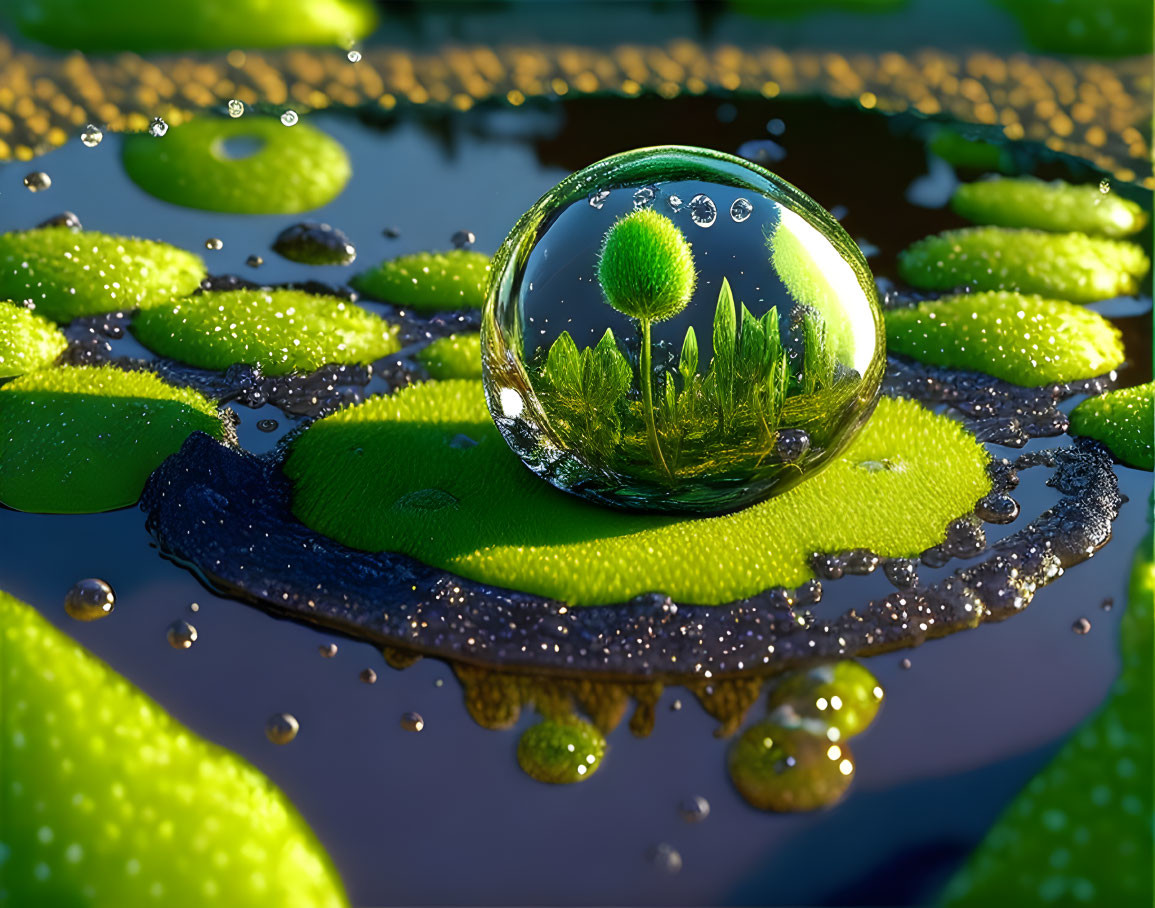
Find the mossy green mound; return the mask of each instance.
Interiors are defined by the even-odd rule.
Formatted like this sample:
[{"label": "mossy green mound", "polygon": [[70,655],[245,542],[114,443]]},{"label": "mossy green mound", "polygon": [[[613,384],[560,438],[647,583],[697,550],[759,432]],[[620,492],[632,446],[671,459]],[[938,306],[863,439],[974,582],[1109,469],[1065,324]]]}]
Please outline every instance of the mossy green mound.
[{"label": "mossy green mound", "polygon": [[1123,670],[1099,712],[1076,732],[1050,764],[1016,797],[945,891],[946,905],[1060,905],[1145,906],[1153,904],[1151,864],[1153,803],[1152,670],[1155,565],[1152,561],[1152,538],[1149,534],[1140,546],[1133,569],[1128,606],[1121,626]]},{"label": "mossy green mound", "polygon": [[779,812],[810,811],[833,804],[841,798],[852,780],[854,771],[853,757],[845,744],[832,743],[826,737],[798,728],[789,728],[764,720],[749,727],[731,746],[728,756],[728,769],[732,783],[746,801],[758,809]]},{"label": "mossy green mound", "polygon": [[349,302],[296,290],[238,290],[203,293],[138,314],[131,327],[138,340],[154,352],[195,366],[223,371],[237,362],[260,366],[266,374],[281,375],[296,371],[310,372],[328,363],[369,363],[399,349],[396,327]]},{"label": "mossy green mound", "polygon": [[240,47],[278,47],[298,44],[342,46],[365,37],[375,28],[377,17],[371,0],[168,0],[162,3],[151,0],[107,0],[96,5],[88,0],[15,0],[13,18],[18,28],[29,37],[55,47],[93,52],[129,50],[144,53],[173,50],[229,50]]},{"label": "mossy green mound", "polygon": [[1055,234],[1037,230],[996,227],[974,227],[943,232],[916,242],[900,254],[898,264],[902,279],[921,289],[945,291],[966,285],[975,290],[1011,290],[1080,302],[1090,302],[1136,292],[1151,263],[1141,247],[1133,243],[1072,233]]},{"label": "mossy green mound", "polygon": [[[986,450],[956,422],[909,401],[883,399],[871,419],[837,461],[790,491],[736,513],[712,518],[675,518],[610,510],[566,495],[531,474],[505,444],[489,415],[479,381],[428,382],[373,399],[314,423],[294,444],[284,468],[295,486],[294,511],[306,524],[348,545],[371,551],[400,551],[463,576],[581,604],[617,603],[642,593],[660,590],[682,602],[717,603],[749,596],[776,585],[794,586],[812,577],[808,559],[813,551],[837,551],[867,546],[885,556],[909,556],[942,541],[947,523],[968,511],[989,489]],[[460,444],[462,434],[478,444]]]},{"label": "mossy green mound", "polygon": [[1123,364],[1125,356],[1120,332],[1101,315],[1071,303],[1010,292],[985,292],[955,296],[886,312],[887,349],[936,366],[979,371],[1026,387],[1100,376]]},{"label": "mossy green mound", "polygon": [[225,432],[213,404],[194,390],[170,386],[149,372],[125,372],[111,366],[69,366],[29,373],[0,386],[0,502],[17,510],[53,513],[91,513],[135,504],[150,473],[167,457],[176,452],[187,436],[198,429],[220,439]]},{"label": "mossy green mound", "polygon": [[436,339],[416,355],[433,379],[475,379],[481,377],[481,362],[480,335],[476,333],[462,335],[454,335]]},{"label": "mossy green mound", "polygon": [[0,234],[0,298],[18,302],[31,301],[39,314],[62,323],[76,317],[150,306],[195,291],[206,272],[200,257],[164,243],[92,232],[76,232],[64,226]]},{"label": "mossy green mound", "polygon": [[1075,407],[1070,416],[1070,430],[1072,434],[1090,437],[1104,442],[1118,459],[1131,466],[1149,470],[1155,469],[1155,453],[1152,448],[1155,437],[1155,381],[1146,384],[1111,392],[1085,400]]},{"label": "mossy green mound", "polygon": [[448,252],[422,252],[387,260],[373,268],[356,276],[351,282],[354,287],[370,297],[421,311],[467,308],[480,308],[484,303],[486,287],[491,268],[489,256],[470,250],[453,250]]},{"label": "mossy green mound", "polygon": [[67,347],[67,341],[63,334],[56,326],[27,307],[0,300],[0,378],[12,377],[47,366]]},{"label": "mossy green mound", "polygon": [[837,732],[826,736],[832,741],[842,740],[861,733],[872,723],[883,700],[884,691],[872,674],[860,664],[851,660],[844,660],[789,674],[772,688],[769,700],[770,710],[781,710],[776,718],[786,725],[792,719],[818,723]]},{"label": "mossy green mound", "polygon": [[0,906],[52,906],[225,905],[309,908],[346,905],[342,885],[326,854],[295,809],[271,782],[246,762],[188,731],[131,684],[50,625],[35,610],[0,591],[0,760],[5,794],[1,800]]},{"label": "mossy green mound", "polygon": [[953,127],[943,127],[935,131],[928,143],[930,151],[956,167],[988,171],[1009,172],[1013,171],[1013,160],[1007,146],[969,137]]},{"label": "mossy green mound", "polygon": [[[123,146],[123,163],[130,178],[148,193],[170,203],[198,209],[241,214],[290,214],[308,211],[327,204],[343,190],[351,175],[351,164],[343,147],[334,139],[304,122],[288,128],[275,118],[250,116],[239,119],[221,119],[203,116],[171,128],[161,139],[144,133],[125,136]],[[232,140],[260,143],[257,151],[245,157],[231,158],[226,143]]]},{"label": "mossy green mound", "polygon": [[599,768],[606,749],[605,738],[599,730],[589,723],[578,719],[568,719],[564,721],[546,720],[526,730],[520,738],[517,751],[518,762],[522,769],[535,780],[555,784],[568,784],[581,781],[589,777]]},{"label": "mossy green mound", "polygon": [[1048,182],[1029,177],[977,181],[959,186],[950,204],[956,213],[976,223],[1012,227],[1025,227],[1057,232],[1078,232],[1117,238],[1137,233],[1147,223],[1147,215],[1139,205],[1112,192],[1102,193],[1097,185],[1074,185],[1059,180]]}]

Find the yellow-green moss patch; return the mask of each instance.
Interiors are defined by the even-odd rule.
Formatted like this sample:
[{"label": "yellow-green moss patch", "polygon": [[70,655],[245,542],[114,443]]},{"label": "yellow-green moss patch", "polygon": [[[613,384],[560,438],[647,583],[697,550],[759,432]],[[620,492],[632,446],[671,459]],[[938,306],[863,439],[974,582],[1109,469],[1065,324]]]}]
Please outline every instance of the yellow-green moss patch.
[{"label": "yellow-green moss patch", "polygon": [[1085,400],[1075,407],[1070,416],[1070,430],[1072,434],[1090,437],[1104,442],[1118,459],[1131,466],[1149,470],[1155,469],[1155,453],[1152,448],[1155,432],[1155,381],[1142,385],[1111,392]]},{"label": "yellow-green moss patch", "polygon": [[310,372],[328,363],[369,363],[399,349],[396,327],[353,304],[332,297],[313,295],[299,290],[239,290],[202,293],[139,314],[131,326],[138,340],[154,352],[196,366],[223,371],[236,362],[260,366],[267,374],[280,375],[295,371]]},{"label": "yellow-green moss patch", "polygon": [[0,378],[15,376],[47,366],[67,348],[67,341],[62,332],[52,323],[24,306],[0,300]]},{"label": "yellow-green moss patch", "polygon": [[950,203],[955,212],[976,223],[1012,227],[1025,227],[1057,232],[1073,231],[1116,238],[1137,233],[1147,223],[1147,215],[1139,205],[1112,192],[1102,192],[1098,185],[1075,185],[1059,180],[1048,182],[1029,177],[985,180],[959,185]]},{"label": "yellow-green moss patch", "polygon": [[447,252],[423,252],[394,258],[356,276],[352,282],[353,286],[370,297],[421,311],[433,311],[441,309],[481,308],[491,267],[491,258],[478,252],[460,249]]},{"label": "yellow-green moss patch", "polygon": [[481,377],[481,364],[480,335],[476,333],[437,338],[416,355],[433,379],[468,379]]},{"label": "yellow-green moss patch", "polygon": [[[909,556],[941,541],[948,522],[966,512],[989,490],[986,450],[956,422],[908,401],[882,399],[873,417],[836,462],[788,492],[734,514],[709,518],[676,518],[615,511],[563,494],[530,473],[506,445],[489,416],[479,381],[434,381],[373,399],[317,422],[296,441],[284,468],[294,484],[294,511],[306,524],[351,546],[371,551],[400,551],[468,577],[581,604],[618,603],[644,592],[662,591],[683,602],[720,603],[751,595],[776,585],[794,586],[810,578],[810,553],[868,547],[885,556]],[[478,442],[462,445],[460,435]]]},{"label": "yellow-green moss patch", "polygon": [[170,386],[150,372],[125,372],[111,366],[65,366],[24,375],[0,386],[0,503],[19,510],[56,513],[90,513],[135,504],[150,473],[194,431],[200,430],[219,438],[225,434],[214,405],[195,390]]},{"label": "yellow-green moss patch", "polygon": [[546,720],[526,730],[519,740],[517,756],[520,767],[535,780],[555,784],[571,784],[589,778],[599,767],[606,748],[606,741],[601,732],[590,723],[577,719],[570,719],[563,721]]}]

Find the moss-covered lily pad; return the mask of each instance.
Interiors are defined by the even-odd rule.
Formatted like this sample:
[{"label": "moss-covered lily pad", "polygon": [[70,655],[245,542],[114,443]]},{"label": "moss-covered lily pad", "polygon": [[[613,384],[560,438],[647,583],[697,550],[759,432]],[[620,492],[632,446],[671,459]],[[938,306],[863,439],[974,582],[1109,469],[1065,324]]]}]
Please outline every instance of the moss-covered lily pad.
[{"label": "moss-covered lily pad", "polygon": [[899,255],[899,275],[913,286],[930,290],[947,291],[966,285],[975,290],[1012,290],[1082,303],[1136,293],[1151,264],[1141,246],[1130,242],[1089,236],[1079,233],[1050,233],[1038,230],[987,226],[946,231],[914,243]]},{"label": "moss-covered lily pad", "polygon": [[221,439],[225,430],[212,403],[192,389],[172,387],[149,372],[126,372],[110,366],[68,366],[26,374],[0,386],[0,503],[19,510],[55,513],[90,513],[128,506],[137,501],[148,475],[194,431],[202,431]]},{"label": "moss-covered lily pad", "polygon": [[354,278],[351,284],[368,296],[401,306],[407,306],[419,311],[431,311],[462,308],[481,308],[491,267],[489,256],[471,250],[457,249],[447,252],[423,252],[388,260]]},{"label": "moss-covered lily pad", "polygon": [[0,300],[0,378],[15,376],[47,366],[67,347],[67,341],[62,332],[52,323],[24,306]]},{"label": "moss-covered lily pad", "polygon": [[1011,292],[985,292],[949,297],[908,308],[891,309],[886,313],[887,349],[927,363],[948,368],[978,371],[1021,385],[1030,386],[1095,377],[1119,367],[1125,359],[1120,331],[1102,316],[1075,304]]},{"label": "moss-covered lily pad", "polygon": [[1059,180],[1048,182],[1028,177],[986,180],[960,185],[950,203],[958,214],[976,223],[1013,227],[1025,227],[1057,232],[1079,232],[1117,238],[1137,233],[1147,222],[1147,215],[1139,205],[1114,193],[1101,191],[1098,185],[1074,185]]},{"label": "moss-covered lily pad", "polygon": [[396,327],[353,304],[332,297],[309,294],[303,291],[247,289],[201,293],[139,314],[131,326],[135,335],[145,346],[159,354],[202,368],[224,370],[236,362],[260,366],[266,374],[281,375],[294,371],[310,372],[328,363],[368,363],[399,349]]},{"label": "moss-covered lily pad", "polygon": [[787,493],[730,515],[701,519],[681,519],[615,511],[587,503],[553,489],[526,470],[506,446],[488,414],[479,381],[431,382],[367,401],[315,423],[295,444],[284,467],[295,486],[294,511],[307,525],[355,548],[398,551],[470,578],[581,604],[620,602],[657,589],[683,602],[718,603],[750,596],[776,585],[794,587],[810,578],[809,554],[867,547],[882,555],[909,556],[941,541],[948,522],[969,510],[990,489],[985,449],[958,424],[910,401],[882,399],[870,422],[836,462]]},{"label": "moss-covered lily pad", "polygon": [[453,335],[436,339],[418,353],[417,357],[433,379],[475,379],[481,377],[481,362],[480,335],[476,333],[461,335]]},{"label": "moss-covered lily pad", "polygon": [[335,908],[346,904],[342,885],[325,852],[287,798],[250,764],[191,733],[130,683],[51,626],[35,610],[0,591],[0,758],[3,780],[0,906],[117,906],[164,904]]},{"label": "moss-covered lily pad", "polygon": [[92,232],[76,232],[63,226],[0,234],[0,297],[19,302],[30,301],[41,315],[63,323],[76,317],[151,306],[196,290],[205,274],[204,264],[198,256],[164,243]]},{"label": "moss-covered lily pad", "polygon": [[[123,158],[127,174],[145,191],[167,202],[193,208],[240,214],[282,214],[299,213],[325,205],[340,193],[351,176],[351,166],[344,148],[333,138],[304,122],[288,128],[275,118],[252,116],[241,119],[219,119],[205,116],[171,128],[161,139],[144,133],[124,137]],[[258,149],[245,157],[232,157],[227,143],[232,141],[257,142]]]},{"label": "moss-covered lily pad", "polygon": [[1155,469],[1155,452],[1152,447],[1155,440],[1155,381],[1146,384],[1111,392],[1085,400],[1072,411],[1070,421],[1072,434],[1095,438],[1106,443],[1114,455],[1126,464],[1146,470]]}]

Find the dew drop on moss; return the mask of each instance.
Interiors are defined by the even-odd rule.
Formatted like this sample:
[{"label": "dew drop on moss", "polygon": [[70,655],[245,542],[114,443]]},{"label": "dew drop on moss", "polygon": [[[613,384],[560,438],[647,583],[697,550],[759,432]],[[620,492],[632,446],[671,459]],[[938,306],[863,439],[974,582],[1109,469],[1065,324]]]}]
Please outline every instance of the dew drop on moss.
[{"label": "dew drop on moss", "polygon": [[66,613],[75,620],[86,622],[97,620],[110,615],[115,606],[115,594],[110,585],[102,579],[94,578],[86,578],[77,582],[67,593],[64,604]]},{"label": "dew drop on moss", "polygon": [[576,719],[564,721],[546,720],[527,729],[522,735],[518,745],[517,758],[522,769],[535,780],[555,784],[566,784],[582,781],[597,771],[605,752],[605,738],[591,723]]},{"label": "dew drop on moss", "polygon": [[523,217],[495,259],[483,317],[482,344],[489,409],[510,446],[532,470],[559,488],[604,503],[650,510],[713,513],[736,509],[787,489],[833,459],[873,410],[885,362],[881,316],[872,276],[858,248],[829,214],[795,187],[740,159],[700,149],[669,147],[628,152],[595,164],[558,184]]}]

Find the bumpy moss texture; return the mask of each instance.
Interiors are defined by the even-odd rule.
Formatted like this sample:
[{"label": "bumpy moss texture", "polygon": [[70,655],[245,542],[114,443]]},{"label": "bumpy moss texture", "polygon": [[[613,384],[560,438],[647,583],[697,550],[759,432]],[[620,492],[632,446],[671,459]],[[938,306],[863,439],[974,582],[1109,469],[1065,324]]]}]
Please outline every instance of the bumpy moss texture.
[{"label": "bumpy moss texture", "polygon": [[1029,386],[1100,376],[1121,365],[1125,357],[1120,331],[1102,316],[1075,304],[1009,292],[989,292],[959,295],[886,312],[887,349],[941,367],[979,371],[1020,385]]},{"label": "bumpy moss texture", "polygon": [[[774,585],[795,586],[812,576],[807,559],[813,551],[835,551],[867,546],[886,556],[912,555],[942,540],[947,522],[968,511],[989,488],[986,451],[959,424],[908,401],[882,400],[872,419],[835,463],[785,494],[733,514],[712,518],[684,519],[620,512],[589,504],[558,491],[531,474],[509,450],[490,418],[478,381],[431,382],[372,399],[315,423],[295,444],[284,467],[295,486],[294,511],[306,524],[347,544],[370,551],[397,550],[468,577],[582,604],[616,603],[658,589],[683,602],[719,603],[754,594]],[[478,444],[460,445],[460,434]]]},{"label": "bumpy moss texture", "polygon": [[0,378],[15,376],[47,366],[67,347],[67,340],[55,325],[24,306],[0,300]]},{"label": "bumpy moss texture", "polygon": [[606,233],[600,252],[597,267],[597,277],[607,304],[625,315],[645,321],[663,321],[671,318],[686,307],[693,293],[697,278],[691,247],[681,230],[668,218],[649,207],[626,215],[615,222]]},{"label": "bumpy moss texture", "polygon": [[0,905],[33,906],[227,905],[314,908],[346,905],[341,882],[320,845],[285,796],[248,763],[189,732],[131,684],[50,625],[30,607],[0,592],[0,760],[5,793],[0,802],[3,862],[0,867]]},{"label": "bumpy moss texture", "polygon": [[0,503],[19,510],[52,513],[91,513],[135,504],[150,473],[197,429],[219,438],[225,434],[214,405],[194,390],[169,386],[152,373],[123,371],[112,367],[68,366],[27,374],[0,386]]},{"label": "bumpy moss texture", "polygon": [[943,232],[916,242],[901,253],[898,260],[900,277],[917,288],[945,291],[966,285],[975,290],[1013,290],[1078,302],[1088,302],[1136,292],[1151,263],[1141,247],[1133,243],[1072,233],[1058,234],[1035,230],[998,227],[975,227]]},{"label": "bumpy moss texture", "polygon": [[446,252],[422,252],[387,260],[373,268],[356,276],[351,282],[354,287],[370,297],[421,311],[431,311],[462,308],[480,308],[484,302],[486,285],[491,267],[489,256],[470,250],[453,250]]},{"label": "bumpy moss texture", "polygon": [[605,739],[601,732],[590,723],[574,718],[562,721],[546,720],[526,730],[519,740],[517,756],[520,767],[535,780],[555,784],[569,784],[589,778],[599,768],[606,749]]},{"label": "bumpy moss texture", "polygon": [[366,37],[376,25],[377,17],[371,0],[163,0],[105,0],[97,5],[86,0],[14,0],[13,18],[24,35],[55,47],[91,51],[131,50],[144,53],[166,50],[229,50],[240,47],[275,47],[298,44],[339,46]]},{"label": "bumpy moss texture", "polygon": [[417,357],[434,379],[475,379],[481,377],[481,362],[480,335],[476,333],[456,335],[436,339],[418,353]]},{"label": "bumpy moss texture", "polygon": [[[239,119],[199,117],[169,129],[163,137],[139,134],[124,136],[123,163],[130,178],[145,191],[165,201],[187,207],[229,213],[254,214],[288,214],[304,212],[327,204],[343,190],[351,175],[351,165],[345,150],[336,140],[304,122],[286,128],[277,118],[250,116]],[[226,143],[230,140],[255,140],[261,147],[247,157],[231,158]]]},{"label": "bumpy moss texture", "polygon": [[1115,238],[1131,235],[1141,230],[1147,221],[1147,215],[1139,205],[1112,192],[1102,192],[1098,185],[1073,185],[1059,180],[1047,182],[1029,177],[977,181],[959,186],[952,199],[951,206],[956,213],[976,223],[1013,227],[1025,227],[1057,232],[1075,231]]},{"label": "bumpy moss texture", "polygon": [[1155,381],[1144,385],[1123,389],[1087,399],[1074,408],[1070,417],[1070,430],[1072,434],[1085,436],[1104,441],[1118,459],[1131,466],[1149,470],[1155,469],[1155,452],[1152,445],[1155,440]]},{"label": "bumpy moss texture", "polygon": [[204,263],[196,255],[163,243],[91,232],[75,232],[63,226],[0,234],[0,297],[19,302],[31,300],[39,314],[62,323],[77,317],[135,308],[144,308],[193,291],[205,275]]},{"label": "bumpy moss texture", "polygon": [[947,905],[1006,905],[1071,904],[1126,906],[1153,904],[1151,865],[1153,800],[1152,795],[1152,703],[1153,601],[1155,597],[1155,565],[1152,560],[1153,539],[1149,534],[1141,544],[1132,571],[1128,607],[1121,626],[1122,671],[1102,709],[1074,735],[1051,763],[1014,800],[946,890],[944,901]]},{"label": "bumpy moss texture", "polygon": [[267,375],[282,375],[294,371],[312,371],[328,363],[368,363],[399,349],[396,327],[349,302],[296,290],[236,290],[202,293],[137,315],[132,324],[132,331],[141,342],[156,353],[202,368],[224,370],[236,362],[260,366]]}]

